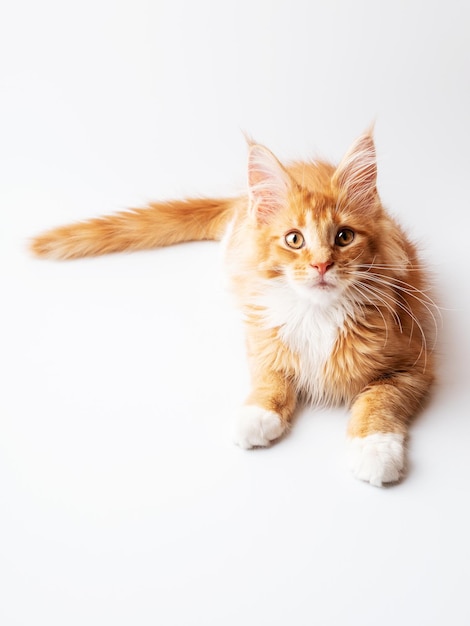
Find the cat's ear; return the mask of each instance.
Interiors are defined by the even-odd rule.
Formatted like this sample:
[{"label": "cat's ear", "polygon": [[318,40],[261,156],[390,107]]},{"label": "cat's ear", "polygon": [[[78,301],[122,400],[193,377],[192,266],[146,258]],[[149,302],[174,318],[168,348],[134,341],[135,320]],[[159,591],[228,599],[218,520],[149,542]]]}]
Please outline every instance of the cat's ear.
[{"label": "cat's ear", "polygon": [[248,181],[251,210],[258,220],[265,223],[275,214],[287,204],[289,192],[292,182],[288,173],[272,152],[263,146],[256,144],[251,144],[249,149],[248,168]]},{"label": "cat's ear", "polygon": [[357,139],[340,163],[333,176],[333,182],[338,188],[346,193],[349,201],[352,205],[361,206],[367,205],[372,197],[376,196],[377,166],[376,152],[372,134],[372,132],[368,132]]}]

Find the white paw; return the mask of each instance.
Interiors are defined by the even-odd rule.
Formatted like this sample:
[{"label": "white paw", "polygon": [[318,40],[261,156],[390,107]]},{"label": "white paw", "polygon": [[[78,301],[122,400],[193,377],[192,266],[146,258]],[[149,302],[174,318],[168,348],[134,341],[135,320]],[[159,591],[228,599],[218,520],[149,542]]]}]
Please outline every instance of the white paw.
[{"label": "white paw", "polygon": [[364,438],[356,437],[351,439],[349,443],[349,456],[352,473],[357,479],[365,481],[375,486],[381,486],[385,483],[390,483],[398,481],[402,475],[405,463],[404,435],[394,433],[375,433]]},{"label": "white paw", "polygon": [[263,447],[267,446],[274,440],[280,437],[285,429],[280,417],[277,413],[269,411],[257,406],[252,405],[243,406],[239,411],[234,426],[234,440],[236,444],[243,448],[248,449],[254,447]]}]

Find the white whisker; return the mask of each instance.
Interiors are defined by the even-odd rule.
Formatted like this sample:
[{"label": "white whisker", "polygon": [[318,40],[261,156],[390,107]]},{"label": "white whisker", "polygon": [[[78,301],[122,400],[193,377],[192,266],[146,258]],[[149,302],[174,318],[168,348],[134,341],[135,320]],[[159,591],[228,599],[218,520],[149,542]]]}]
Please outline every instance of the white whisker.
[{"label": "white whisker", "polygon": [[[409,316],[414,325],[415,323],[420,332],[421,340],[421,348],[415,364],[418,362],[424,351],[425,363],[425,367],[427,360],[427,339],[423,327],[418,319],[409,306],[407,306],[402,302],[394,298],[391,294],[380,289],[378,285],[374,286],[358,281],[362,288],[367,290],[383,303],[392,314],[395,320],[399,319],[398,313],[392,306],[392,304],[400,309]],[[399,323],[401,332],[402,332],[401,320]],[[410,341],[412,335],[413,325],[412,326],[410,337]],[[387,288],[391,286],[384,283]],[[369,280],[370,276],[368,273],[367,277]]]},{"label": "white whisker", "polygon": [[384,293],[377,289],[374,289],[371,285],[367,285],[363,283],[360,283],[361,287],[367,291],[378,300],[383,304],[383,305],[389,312],[395,321],[395,322],[399,328],[401,333],[403,332],[402,324],[399,315],[391,305],[391,304],[384,299],[384,296],[389,295]]},{"label": "white whisker", "polygon": [[436,303],[422,290],[418,289],[409,283],[396,278],[392,278],[380,274],[367,272],[367,280],[373,281],[376,285],[380,285],[391,288],[412,298],[419,302],[428,312],[433,321],[435,336],[433,347],[434,350],[437,339],[439,325],[435,316],[433,310],[439,314],[440,321],[442,326],[442,315]]},{"label": "white whisker", "polygon": [[[352,287],[360,296],[366,299],[368,303],[376,309],[382,318],[384,325],[385,331],[385,335],[384,348],[387,344],[389,335],[388,326],[385,317],[380,309],[381,308],[370,299],[365,291],[365,290],[360,288],[358,284],[353,284]],[[363,310],[362,303],[357,303],[361,306],[361,310]]]}]

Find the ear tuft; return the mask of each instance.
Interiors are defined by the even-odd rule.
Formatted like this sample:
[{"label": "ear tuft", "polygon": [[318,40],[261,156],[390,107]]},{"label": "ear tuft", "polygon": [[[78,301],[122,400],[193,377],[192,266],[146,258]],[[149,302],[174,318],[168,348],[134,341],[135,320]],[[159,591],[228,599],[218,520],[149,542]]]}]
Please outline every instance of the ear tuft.
[{"label": "ear tuft", "polygon": [[377,167],[376,152],[371,130],[356,140],[340,163],[333,177],[333,181],[338,187],[346,192],[349,202],[361,204],[366,200],[370,200],[371,194],[376,193]]},{"label": "ear tuft", "polygon": [[288,194],[291,184],[291,180],[289,174],[274,155],[266,148],[258,144],[250,144],[248,164],[248,179],[251,208],[256,215],[257,219],[263,222],[269,221],[269,218],[286,205]]}]

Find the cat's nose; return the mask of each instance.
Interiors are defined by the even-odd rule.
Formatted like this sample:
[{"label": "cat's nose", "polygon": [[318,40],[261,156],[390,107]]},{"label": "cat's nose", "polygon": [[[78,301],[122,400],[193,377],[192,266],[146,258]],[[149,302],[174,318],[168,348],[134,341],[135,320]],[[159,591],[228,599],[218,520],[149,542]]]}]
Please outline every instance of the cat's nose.
[{"label": "cat's nose", "polygon": [[320,275],[321,276],[322,276],[333,266],[333,262],[322,262],[320,263],[311,263],[311,266],[317,270]]}]

